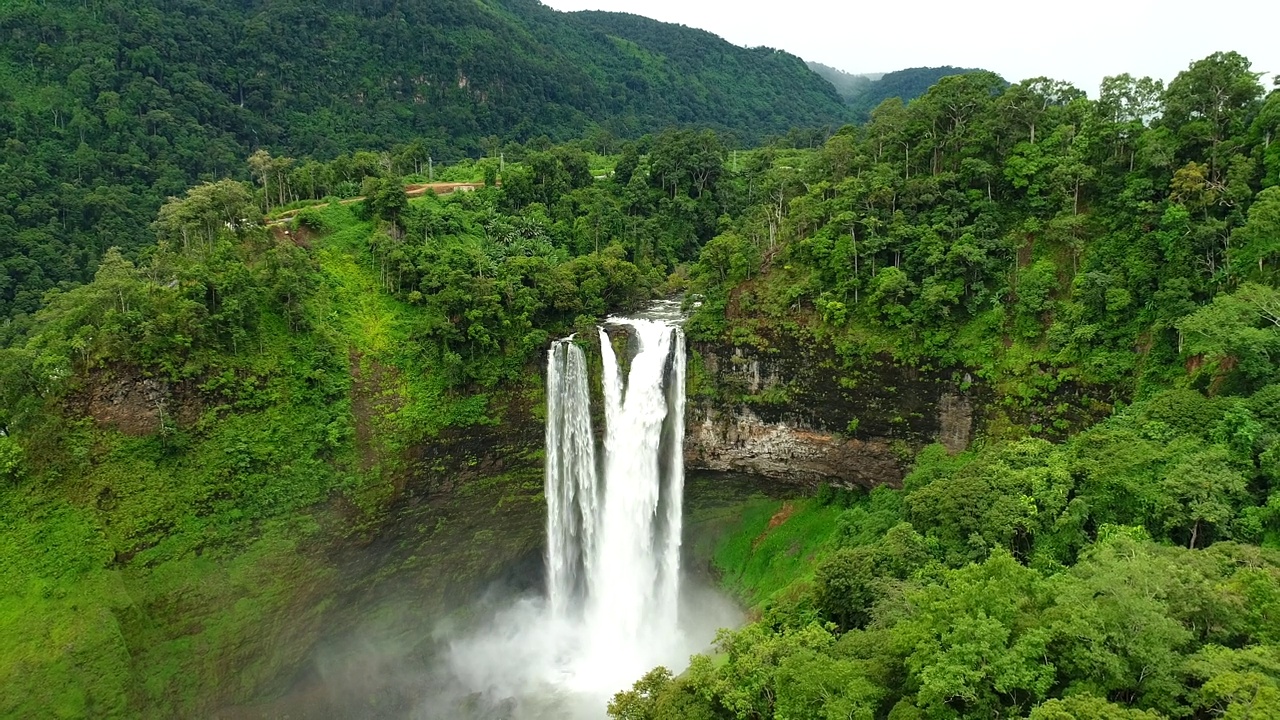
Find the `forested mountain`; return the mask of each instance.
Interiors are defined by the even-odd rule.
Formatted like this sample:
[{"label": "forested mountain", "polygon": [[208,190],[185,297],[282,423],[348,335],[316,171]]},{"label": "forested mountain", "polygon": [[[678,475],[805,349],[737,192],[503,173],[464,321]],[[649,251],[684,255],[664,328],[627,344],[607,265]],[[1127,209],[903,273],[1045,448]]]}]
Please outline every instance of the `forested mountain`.
[{"label": "forested mountain", "polygon": [[[572,14],[586,25],[614,40],[623,53],[643,53],[661,61],[646,63],[656,78],[639,85],[654,103],[670,103],[679,123],[694,123],[731,131],[731,135],[749,140],[767,132],[782,133],[792,129],[818,127],[844,115],[829,104],[838,99],[816,74],[805,71],[804,62],[792,54],[766,47],[742,49],[708,32],[630,14],[587,11]],[[710,120],[711,108],[725,114]]]},{"label": "forested mountain", "polygon": [[768,50],[738,48],[706,33],[631,18],[558,13],[533,0],[405,0],[400,2],[155,0],[14,0],[0,8],[0,319],[32,312],[50,286],[85,280],[108,245],[131,252],[151,241],[148,225],[164,197],[179,194],[193,182],[244,172],[243,159],[260,147],[295,156],[329,159],[349,150],[407,150],[415,162],[501,152],[503,142],[546,136],[562,141],[595,129],[597,137],[634,136],[672,125],[713,126],[748,142],[798,126],[838,124],[844,111],[833,91],[793,56]]},{"label": "forested mountain", "polygon": [[873,109],[886,99],[897,97],[906,102],[918,97],[944,77],[982,71],[976,68],[963,68],[950,66],[910,68],[873,76],[849,73],[820,63],[807,62],[809,68],[832,84],[845,102],[853,111],[852,117],[859,122],[865,122]]}]

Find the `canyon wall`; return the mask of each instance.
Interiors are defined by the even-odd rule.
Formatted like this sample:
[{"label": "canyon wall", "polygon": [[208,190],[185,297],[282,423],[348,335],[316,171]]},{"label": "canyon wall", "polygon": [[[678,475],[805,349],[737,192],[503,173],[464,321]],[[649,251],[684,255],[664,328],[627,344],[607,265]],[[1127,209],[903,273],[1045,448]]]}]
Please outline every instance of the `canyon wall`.
[{"label": "canyon wall", "polygon": [[966,449],[978,431],[989,392],[963,369],[920,369],[900,364],[885,356],[869,357],[848,368],[842,364],[832,347],[783,335],[767,349],[716,342],[693,342],[685,456],[689,468],[756,474],[802,488],[824,483],[842,487],[899,485],[916,450],[929,443],[940,442],[954,453]]}]

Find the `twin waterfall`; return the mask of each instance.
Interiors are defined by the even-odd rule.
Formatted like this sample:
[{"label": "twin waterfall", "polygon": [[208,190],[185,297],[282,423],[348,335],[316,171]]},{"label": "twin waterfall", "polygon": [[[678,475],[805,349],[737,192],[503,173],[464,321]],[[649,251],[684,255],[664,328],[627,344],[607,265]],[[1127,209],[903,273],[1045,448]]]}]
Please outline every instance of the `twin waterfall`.
[{"label": "twin waterfall", "polygon": [[679,327],[667,319],[614,319],[609,324],[629,327],[629,370],[624,377],[609,335],[600,328],[604,433],[602,458],[593,431],[588,365],[584,351],[571,338],[554,342],[548,356],[546,462],[548,602],[554,620],[580,627],[578,646],[566,649],[569,680],[584,687],[616,681],[628,685],[670,653],[669,643],[677,633],[682,518],[685,357],[684,337]]},{"label": "twin waterfall", "polygon": [[686,668],[691,654],[707,650],[717,628],[739,624],[741,616],[733,602],[696,582],[681,584],[681,558],[686,351],[678,302],[660,300],[636,318],[609,318],[599,332],[599,358],[572,338],[554,342],[548,354],[545,491],[547,510],[546,597],[520,597],[485,621],[477,633],[449,642],[443,686],[453,700],[429,718],[519,718],[523,720],[603,720],[609,700],[659,664],[678,674]]}]

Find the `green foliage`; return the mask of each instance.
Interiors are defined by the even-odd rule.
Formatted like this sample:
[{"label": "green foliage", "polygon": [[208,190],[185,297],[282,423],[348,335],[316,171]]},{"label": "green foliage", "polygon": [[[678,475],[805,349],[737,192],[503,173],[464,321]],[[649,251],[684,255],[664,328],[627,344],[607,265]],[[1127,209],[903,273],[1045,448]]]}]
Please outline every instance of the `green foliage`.
[{"label": "green foliage", "polygon": [[[299,661],[319,636],[338,571],[320,547],[384,523],[411,453],[448,430],[497,424],[513,392],[538,394],[527,370],[551,333],[649,295],[647,281],[616,245],[590,256],[575,256],[547,240],[488,237],[484,225],[521,227],[525,212],[502,213],[498,194],[423,199],[376,223],[337,203],[306,209],[295,233],[231,220],[249,193],[230,181],[195,188],[163,211],[164,238],[139,264],[109,250],[91,282],[51,296],[21,343],[2,352],[0,427],[0,573],[10,580],[1,596],[0,677],[6,688],[0,715],[201,715],[256,698]],[[542,485],[521,472],[531,458],[508,454],[510,471],[472,483],[445,499],[450,514],[492,517],[505,528],[503,538],[438,526],[416,561],[426,573],[469,584],[491,575],[534,542],[541,525],[530,522]],[[415,290],[394,286],[383,257],[399,249],[405,276],[422,271]],[[405,237],[395,219],[416,232],[433,227],[432,247],[463,257],[460,266]],[[456,586],[442,584],[422,596],[440,604]],[[405,196],[399,182],[374,188]],[[450,302],[466,325],[442,314]],[[413,472],[445,473],[432,462]],[[299,609],[300,587],[314,595]],[[225,667],[240,668],[228,683]]]},{"label": "green foliage", "polygon": [[[0,50],[1,232],[0,333],[0,575],[10,580],[0,601],[0,715],[204,715],[249,699],[280,676],[319,633],[324,601],[299,609],[297,588],[331,586],[335,568],[314,549],[335,532],[364,533],[386,517],[407,471],[450,474],[431,439],[503,423],[508,404],[539,404],[535,364],[548,339],[684,283],[701,302],[688,334],[765,348],[783,331],[831,343],[849,368],[882,351],[920,366],[966,368],[1040,428],[1048,399],[1066,383],[1105,385],[1133,405],[1060,443],[998,434],[963,456],[927,447],[900,490],[825,490],[815,501],[752,501],[714,557],[727,585],[761,614],[676,678],[658,669],[610,707],[626,718],[1243,716],[1275,706],[1280,600],[1280,401],[1275,362],[1280,309],[1274,281],[1276,114],[1244,57],[1223,52],[1197,62],[1172,82],[1109,77],[1097,101],[1046,77],[1009,85],[989,72],[948,75],[913,100],[879,103],[864,127],[791,134],[768,147],[737,154],[716,132],[680,128],[619,145],[657,124],[700,123],[751,135],[839,116],[833,93],[784,52],[725,49],[697,32],[606,13],[560,16],[535,4],[401,3],[394,12],[345,5],[200,8],[200,28],[172,19],[190,7],[108,3],[11,3],[0,14],[9,42]],[[439,530],[425,564],[474,575],[503,561],[501,541],[487,527],[458,537]],[[468,517],[537,501],[540,483],[516,470],[468,484],[455,500]],[[435,179],[437,158],[487,154],[439,171],[442,178],[485,182],[475,191],[410,200],[404,180]],[[734,400],[785,406],[786,387]],[[694,363],[691,394],[716,398]],[[288,63],[276,55],[284,36],[294,38]],[[226,686],[224,667],[239,667],[239,685]],[[312,77],[338,58],[322,89]]]},{"label": "green foliage", "polygon": [[0,482],[10,485],[20,483],[25,473],[23,451],[14,439],[6,435],[0,435]]},{"label": "green foliage", "polygon": [[1089,718],[1093,720],[1159,720],[1162,716],[1153,712],[1129,708],[1092,695],[1072,695],[1065,698],[1050,700],[1036,707],[1029,716],[1030,720],[1077,720],[1081,718]]},{"label": "green foliage", "polygon": [[1044,662],[1050,634],[1033,621],[1049,600],[1042,578],[1034,571],[1019,565],[1008,553],[996,552],[980,565],[972,565],[944,573],[937,581],[906,593],[907,612],[892,632],[895,650],[901,653],[916,696],[915,703],[927,717],[940,717],[956,712],[961,717],[988,717],[1001,714],[1002,708],[1026,706],[1045,696],[1054,682],[1054,665]]},{"label": "green foliage", "polygon": [[[1064,442],[999,440],[957,457],[936,445],[921,452],[900,491],[882,487],[847,504],[838,504],[830,487],[812,501],[747,505],[741,526],[725,538],[715,557],[728,582],[761,609],[757,621],[721,636],[715,657],[697,657],[678,686],[659,688],[651,704],[682,697],[709,717],[1112,718],[1253,717],[1279,700],[1275,624],[1280,608],[1280,554],[1244,543],[1277,531],[1270,505],[1275,481],[1264,457],[1275,447],[1276,391],[1272,385],[1248,399],[1209,398],[1193,390],[1170,390],[1140,402]],[[801,551],[802,562],[779,561],[780,540]]]},{"label": "green foliage", "polygon": [[[839,347],[846,363],[887,348],[902,360],[972,368],[1029,407],[1048,402],[1060,377],[1141,393],[1169,382],[1176,373],[1173,357],[1217,353],[1209,372],[1222,371],[1215,388],[1266,381],[1266,315],[1249,312],[1272,277],[1274,195],[1257,171],[1277,129],[1249,61],[1234,53],[1219,53],[1193,64],[1166,89],[1158,81],[1122,75],[1107,79],[1097,101],[1063,82],[1038,77],[1011,85],[982,72],[948,75],[907,103],[886,100],[861,127],[842,128],[819,149],[785,158],[762,152],[737,165],[752,205],[722,222],[720,242],[708,243],[692,288],[708,297],[690,328],[722,334],[745,318],[767,330],[798,324]],[[733,256],[744,258],[746,269],[729,278]]]},{"label": "green foliage", "polygon": [[840,508],[822,505],[812,501],[786,503],[757,499],[748,504],[741,518],[739,528],[730,534],[730,540],[717,549],[714,558],[715,565],[724,573],[722,580],[725,586],[736,591],[753,606],[766,603],[795,580],[811,574],[815,553],[835,533],[834,520],[840,513]]},{"label": "green foliage", "polygon": [[1211,303],[1179,321],[1178,328],[1185,338],[1188,352],[1204,356],[1213,363],[1214,369],[1223,372],[1237,370],[1243,380],[1251,384],[1263,383],[1275,377],[1274,354],[1279,350],[1280,334],[1277,330],[1280,319],[1280,292],[1273,287],[1254,283],[1244,283],[1233,293],[1220,295]]},{"label": "green foliage", "polygon": [[[431,175],[431,165],[464,157],[519,160],[526,150],[517,143],[549,137],[562,141],[591,134],[593,148],[611,154],[616,137],[635,137],[673,124],[714,127],[750,142],[791,128],[837,124],[846,113],[836,93],[794,56],[764,48],[742,49],[704,32],[630,16],[556,12],[536,2],[479,3],[468,0],[409,0],[393,5],[354,5],[346,1],[245,3],[96,0],[92,3],[5,2],[0,9],[0,167],[0,318],[23,321],[36,311],[46,290],[88,281],[107,247],[115,245],[134,261],[154,239],[147,227],[164,200],[201,181],[232,175],[256,180],[263,212],[328,195],[356,196],[365,177]],[[252,152],[255,160],[247,174],[240,161]]]}]

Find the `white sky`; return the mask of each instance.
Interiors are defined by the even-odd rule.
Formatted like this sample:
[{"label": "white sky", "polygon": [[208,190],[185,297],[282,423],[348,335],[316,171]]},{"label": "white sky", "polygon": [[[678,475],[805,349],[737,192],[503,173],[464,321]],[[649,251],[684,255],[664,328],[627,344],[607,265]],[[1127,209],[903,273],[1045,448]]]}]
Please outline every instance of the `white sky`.
[{"label": "white sky", "polygon": [[[1193,61],[1219,51],[1236,50],[1252,60],[1255,72],[1280,72],[1280,0],[1219,0],[1210,3],[1175,0],[905,0],[857,3],[820,0],[542,0],[560,11],[591,9],[628,12],[708,30],[740,46],[770,46],[850,72],[882,72],[912,67],[948,65],[991,69],[1013,82],[1040,75],[1071,82],[1095,97],[1102,77],[1126,72],[1169,80]],[[1270,77],[1262,79],[1270,90]]]}]

